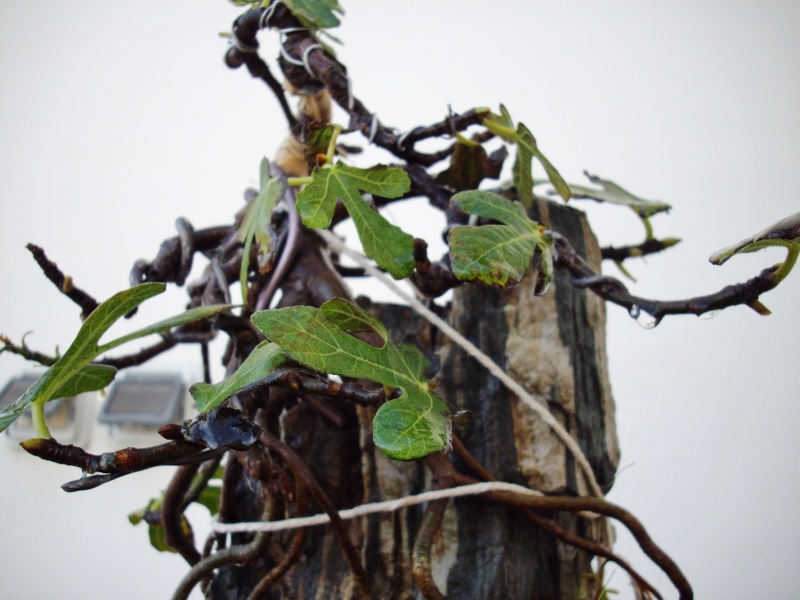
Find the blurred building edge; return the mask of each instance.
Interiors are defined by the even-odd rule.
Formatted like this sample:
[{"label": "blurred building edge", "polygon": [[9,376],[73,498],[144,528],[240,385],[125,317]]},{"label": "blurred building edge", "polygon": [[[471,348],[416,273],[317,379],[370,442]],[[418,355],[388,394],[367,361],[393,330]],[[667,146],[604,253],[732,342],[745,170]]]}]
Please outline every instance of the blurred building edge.
[{"label": "blurred building edge", "polygon": [[[52,436],[61,443],[83,446],[89,442],[94,399],[97,393],[86,393],[77,396],[53,400],[45,404],[45,417]],[[9,380],[0,393],[0,409],[4,408],[21,397],[39,378],[42,373],[26,372]],[[37,436],[33,422],[31,409],[28,410],[6,429],[5,439],[15,446],[20,442]]]},{"label": "blurred building edge", "polygon": [[[145,373],[127,373],[113,383],[106,394],[91,392],[50,401],[45,406],[46,421],[51,434],[59,443],[72,444],[87,448],[95,442],[138,446],[156,445],[165,441],[157,433],[158,428],[169,423],[180,423],[187,411],[187,387],[183,377],[176,373]],[[0,393],[0,409],[4,408],[22,396],[40,378],[41,372],[24,372],[8,381]],[[10,445],[15,446],[20,442],[37,436],[32,419],[31,409],[29,409],[7,428],[5,438]],[[107,434],[97,431],[93,423],[96,414],[98,423],[108,426]]]},{"label": "blurred building edge", "polygon": [[113,383],[98,414],[98,423],[109,425],[109,437],[116,442],[139,446],[165,441],[157,435],[158,428],[169,423],[180,423],[183,418],[187,390],[185,382],[179,374],[171,373],[129,373]]}]

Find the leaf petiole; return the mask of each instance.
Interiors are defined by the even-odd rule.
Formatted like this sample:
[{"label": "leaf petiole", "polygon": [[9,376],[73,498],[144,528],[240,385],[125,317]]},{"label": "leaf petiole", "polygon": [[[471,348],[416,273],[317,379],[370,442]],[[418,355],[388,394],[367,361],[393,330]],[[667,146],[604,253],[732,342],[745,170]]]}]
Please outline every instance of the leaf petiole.
[{"label": "leaf petiole", "polygon": [[480,145],[479,143],[466,137],[462,134],[456,130],[455,135],[458,142],[468,147],[473,148],[479,147]]},{"label": "leaf petiole", "polygon": [[46,439],[51,439],[52,437],[47,426],[45,419],[45,412],[44,408],[46,399],[42,398],[33,402],[31,408],[34,427],[38,437]]},{"label": "leaf petiole", "polygon": [[312,176],[306,176],[304,177],[289,177],[286,179],[287,183],[290,187],[298,187],[307,185],[312,182]]},{"label": "leaf petiole", "polygon": [[515,138],[517,134],[516,130],[512,128],[501,125],[495,121],[485,119],[483,122],[483,126],[484,126],[491,131],[497,135],[505,139],[511,138]]},{"label": "leaf petiole", "polygon": [[779,283],[790,273],[797,261],[798,257],[800,254],[800,244],[792,242],[786,242],[787,256],[783,263],[778,267],[771,277],[771,281],[775,286]]},{"label": "leaf petiole", "polygon": [[338,137],[342,130],[342,127],[338,125],[333,125],[333,131],[329,143],[326,155],[326,162],[328,165],[332,165],[335,157],[336,142]]},{"label": "leaf petiole", "polygon": [[[645,228],[646,234],[646,241],[649,241],[653,239],[653,230],[652,225],[648,217],[640,217]],[[634,209],[635,213],[637,211]]]}]

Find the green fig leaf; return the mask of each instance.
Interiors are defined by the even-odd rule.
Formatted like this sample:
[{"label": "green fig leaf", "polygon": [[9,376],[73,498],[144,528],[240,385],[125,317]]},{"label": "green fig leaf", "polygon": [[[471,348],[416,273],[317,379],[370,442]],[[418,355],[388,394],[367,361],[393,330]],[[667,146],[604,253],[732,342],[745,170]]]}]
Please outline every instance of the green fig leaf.
[{"label": "green fig leaf", "polygon": [[228,398],[242,391],[273,379],[283,371],[279,369],[287,360],[277,344],[264,341],[260,343],[250,354],[235,372],[216,384],[196,383],[189,387],[189,391],[197,406],[198,410],[202,413],[206,412],[219,405]]},{"label": "green fig leaf", "polygon": [[400,460],[415,460],[449,447],[451,435],[450,409],[444,400],[432,391],[425,375],[430,365],[428,360],[420,350],[411,344],[395,345],[387,341],[380,347],[373,346],[354,337],[338,324],[363,323],[375,332],[373,317],[355,305],[337,299],[325,304],[319,309],[307,306],[297,306],[259,312],[252,316],[253,323],[271,340],[278,344],[289,357],[317,371],[351,377],[368,379],[402,391],[402,396],[386,402],[377,412],[373,424],[373,439],[377,447],[389,457]]},{"label": "green fig leaf", "polygon": [[398,198],[410,189],[410,180],[404,170],[380,165],[367,169],[351,167],[340,162],[333,166],[317,167],[312,173],[312,180],[298,195],[296,208],[307,228],[327,228],[331,223],[337,200],[341,200],[353,220],[366,254],[396,279],[408,277],[413,271],[415,264],[413,256],[413,237],[390,223],[368,205],[361,196],[361,191],[387,198]]},{"label": "green fig leaf", "polygon": [[344,14],[344,11],[337,0],[283,0],[283,2],[296,17],[307,27],[314,27],[322,29],[336,27],[340,25],[340,21],[335,13]]},{"label": "green fig leaf", "polygon": [[76,396],[83,393],[95,391],[105,388],[113,381],[118,370],[110,365],[93,364],[89,364],[77,371],[62,384],[53,394],[53,398],[68,398]]},{"label": "green fig leaf", "polygon": [[337,327],[346,331],[355,333],[366,332],[373,332],[379,335],[385,344],[388,340],[388,334],[384,325],[375,317],[352,303],[340,298],[335,298],[322,305],[320,309]]},{"label": "green fig leaf", "polygon": [[453,273],[460,280],[502,287],[517,286],[532,260],[537,247],[542,251],[542,275],[545,279],[541,286],[544,290],[552,277],[553,263],[553,243],[527,215],[522,205],[487,191],[474,190],[459,193],[452,197],[452,202],[464,212],[492,219],[501,223],[479,226],[458,226],[451,229],[448,240]]},{"label": "green fig leaf", "polygon": [[163,292],[166,288],[165,284],[157,282],[147,282],[118,293],[98,306],[82,324],[75,339],[65,353],[18,399],[0,412],[0,431],[4,430],[35,402],[43,404],[47,401],[106,386],[113,378],[112,368],[90,364],[97,356],[123,343],[155,333],[160,333],[182,324],[210,316],[231,308],[227,306],[199,307],[99,346],[100,339],[113,324],[144,301]]},{"label": "green fig leaf", "polygon": [[597,201],[627,206],[636,212],[643,219],[648,218],[660,212],[669,211],[672,206],[660,201],[645,200],[632,194],[620,186],[611,181],[603,179],[584,171],[585,176],[593,183],[602,187],[601,189],[591,188],[579,185],[569,184],[573,199],[589,199]]},{"label": "green fig leaf", "polygon": [[99,305],[84,321],[75,339],[63,356],[38,379],[19,399],[8,406],[0,413],[0,431],[4,430],[20,416],[35,401],[45,402],[57,398],[56,394],[59,389],[69,389],[68,382],[99,354],[98,342],[102,336],[116,321],[135,308],[144,301],[164,291],[166,286],[162,283],[151,282],[142,284],[121,292]]}]

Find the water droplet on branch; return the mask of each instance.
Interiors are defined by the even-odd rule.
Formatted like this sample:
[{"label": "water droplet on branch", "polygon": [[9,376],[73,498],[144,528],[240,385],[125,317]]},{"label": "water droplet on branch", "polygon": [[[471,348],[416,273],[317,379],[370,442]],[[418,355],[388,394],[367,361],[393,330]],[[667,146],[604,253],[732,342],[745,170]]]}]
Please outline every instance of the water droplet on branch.
[{"label": "water droplet on branch", "polygon": [[657,318],[639,307],[639,306],[635,304],[630,307],[630,316],[642,327],[646,329],[652,329],[656,327],[661,320],[661,317]]}]

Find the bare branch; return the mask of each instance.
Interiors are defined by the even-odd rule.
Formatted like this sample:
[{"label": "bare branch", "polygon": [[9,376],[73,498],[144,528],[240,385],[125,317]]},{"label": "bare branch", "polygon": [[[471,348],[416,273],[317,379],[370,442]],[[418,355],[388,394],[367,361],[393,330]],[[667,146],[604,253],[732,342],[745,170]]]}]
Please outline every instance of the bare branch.
[{"label": "bare branch", "polygon": [[689,314],[698,315],[738,305],[745,305],[755,309],[760,305],[759,296],[777,286],[772,277],[776,267],[765,268],[761,273],[745,282],[727,286],[715,293],[682,300],[664,301],[641,298],[630,293],[625,285],[616,278],[597,274],[575,251],[564,237],[549,231],[555,241],[556,257],[556,266],[565,269],[575,277],[574,285],[588,288],[607,301],[624,307],[630,311],[644,311],[653,317],[656,325],[666,315]]},{"label": "bare branch", "polygon": [[55,263],[50,260],[46,255],[43,249],[29,242],[26,247],[29,250],[47,278],[56,286],[59,291],[73,301],[82,309],[81,317],[84,321],[89,315],[99,304],[96,300],[84,291],[74,285],[71,277],[65,276]]}]

